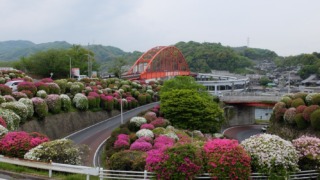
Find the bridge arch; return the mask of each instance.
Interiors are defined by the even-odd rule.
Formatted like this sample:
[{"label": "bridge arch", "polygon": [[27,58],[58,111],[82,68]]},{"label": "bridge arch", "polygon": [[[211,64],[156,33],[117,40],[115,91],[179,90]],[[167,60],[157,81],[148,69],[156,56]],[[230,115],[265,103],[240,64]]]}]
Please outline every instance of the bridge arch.
[{"label": "bridge arch", "polygon": [[179,49],[173,46],[159,46],[151,49],[146,52],[140,57],[123,77],[129,79],[162,79],[180,75],[190,75],[190,71],[187,63],[183,55]]}]

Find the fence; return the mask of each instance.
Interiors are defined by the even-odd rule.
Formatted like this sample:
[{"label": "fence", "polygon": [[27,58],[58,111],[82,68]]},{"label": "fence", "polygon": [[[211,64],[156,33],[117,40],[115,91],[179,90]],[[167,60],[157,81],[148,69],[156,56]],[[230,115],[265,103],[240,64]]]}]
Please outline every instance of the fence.
[{"label": "fence", "polygon": [[[86,179],[89,180],[91,176],[96,176],[100,178],[100,180],[107,179],[128,179],[126,180],[135,179],[154,179],[156,176],[156,174],[151,172],[146,171],[125,171],[109,170],[105,170],[101,168],[96,167],[96,168],[92,167],[72,165],[56,163],[47,163],[31,161],[14,158],[10,158],[0,155],[0,162],[8,163],[28,167],[41,169],[48,170],[48,177],[51,178],[52,176],[52,171],[65,172],[86,175]],[[288,179],[292,180],[309,179],[317,179],[319,175],[319,171],[315,170],[310,170],[308,171],[302,171],[292,174],[290,174]],[[250,179],[255,180],[267,180],[269,176],[259,173],[252,173]],[[204,173],[194,178],[196,179],[211,179],[209,173]]]}]

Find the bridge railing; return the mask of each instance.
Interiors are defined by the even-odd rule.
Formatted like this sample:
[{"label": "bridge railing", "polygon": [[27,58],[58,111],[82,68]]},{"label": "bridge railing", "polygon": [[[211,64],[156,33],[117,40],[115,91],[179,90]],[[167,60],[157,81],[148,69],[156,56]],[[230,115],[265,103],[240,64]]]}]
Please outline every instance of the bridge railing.
[{"label": "bridge railing", "polygon": [[[104,168],[93,167],[81,166],[64,164],[56,163],[46,163],[26,160],[14,158],[10,158],[0,155],[0,162],[8,163],[28,167],[42,169],[50,171],[48,177],[51,178],[52,176],[52,171],[66,172],[70,173],[81,174],[86,175],[86,179],[89,180],[90,176],[94,176],[99,177],[100,180],[107,179],[154,179],[156,176],[156,174],[151,172],[146,171],[129,171],[107,170],[102,169]],[[319,178],[319,171],[315,170],[310,170],[308,171],[302,171],[294,173],[289,175],[288,179],[315,179]],[[249,179],[257,179],[261,180],[264,179],[268,179],[267,175],[259,173],[252,173]],[[210,174],[208,173],[204,173],[194,178],[197,179],[211,179]]]}]

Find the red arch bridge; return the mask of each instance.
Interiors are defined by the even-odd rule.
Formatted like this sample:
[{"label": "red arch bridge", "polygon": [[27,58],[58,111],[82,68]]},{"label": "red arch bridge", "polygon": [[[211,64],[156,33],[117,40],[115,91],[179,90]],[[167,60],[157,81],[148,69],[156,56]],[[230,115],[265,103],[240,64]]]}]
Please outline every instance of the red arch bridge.
[{"label": "red arch bridge", "polygon": [[128,79],[135,80],[133,79],[149,80],[166,79],[174,76],[183,75],[189,76],[191,74],[187,63],[184,57],[178,48],[171,46],[159,46],[151,49],[144,53],[134,64],[129,70],[129,71],[122,76],[123,78]]}]

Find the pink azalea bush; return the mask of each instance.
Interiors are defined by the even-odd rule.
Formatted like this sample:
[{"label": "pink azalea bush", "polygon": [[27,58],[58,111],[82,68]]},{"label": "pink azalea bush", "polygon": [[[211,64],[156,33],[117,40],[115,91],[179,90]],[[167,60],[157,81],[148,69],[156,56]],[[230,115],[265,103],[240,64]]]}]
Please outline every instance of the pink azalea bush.
[{"label": "pink azalea bush", "polygon": [[47,84],[43,82],[39,81],[40,82],[36,82],[34,83],[37,88],[37,91],[41,91],[42,90],[46,92],[47,94],[49,92],[49,88]]},{"label": "pink azalea bush", "polygon": [[18,100],[22,98],[27,98],[28,97],[25,93],[21,92],[13,92],[12,95],[16,100]]},{"label": "pink azalea bush", "polygon": [[294,124],[295,122],[294,118],[296,114],[296,108],[292,107],[288,109],[287,109],[284,114],[284,120],[289,124]]},{"label": "pink azalea bush", "polygon": [[148,111],[150,112],[147,112],[144,116],[144,117],[147,121],[149,123],[153,121],[157,118],[156,113],[154,112]]},{"label": "pink azalea bush", "polygon": [[101,97],[101,100],[102,108],[108,111],[112,111],[114,108],[114,97],[109,95],[107,96],[106,96],[102,94],[100,97]]},{"label": "pink azalea bush", "polygon": [[37,88],[33,82],[22,82],[20,83],[19,83],[17,87],[18,91],[28,90],[32,92],[32,93],[34,96],[37,91]]},{"label": "pink azalea bush", "polygon": [[8,85],[0,84],[0,92],[2,96],[6,95],[10,95],[12,93],[12,89],[7,86]]},{"label": "pink azalea bush", "polygon": [[140,129],[146,129],[153,130],[155,128],[154,125],[150,124],[142,124],[140,127]]},{"label": "pink azalea bush", "polygon": [[7,125],[4,119],[0,116],[0,125],[1,125],[6,128],[7,126]]},{"label": "pink azalea bush", "polygon": [[49,94],[45,99],[46,104],[47,102],[48,110],[51,112],[55,114],[60,113],[61,109],[61,99],[59,95],[57,94]]},{"label": "pink azalea bush", "polygon": [[243,147],[238,144],[238,141],[234,140],[224,139],[214,139],[206,142],[203,148],[206,155],[207,161],[207,169],[210,174],[212,178],[216,179],[220,178],[233,179],[249,179],[251,172],[251,164],[250,166],[251,159],[250,157],[243,148]]},{"label": "pink azalea bush", "polygon": [[320,108],[320,106],[318,105],[312,105],[307,107],[306,107],[303,112],[303,116],[306,121],[310,122],[310,117],[312,113],[313,112],[318,109]]},{"label": "pink azalea bush", "polygon": [[25,153],[34,147],[44,142],[46,142],[50,140],[46,137],[42,136],[32,136],[25,132],[22,131],[18,132],[8,132],[0,141],[0,153],[7,156],[14,157],[23,158]]},{"label": "pink azalea bush", "polygon": [[152,148],[157,149],[165,149],[171,147],[175,144],[175,140],[169,137],[164,135],[162,135],[158,136],[156,139],[155,137],[154,143],[154,147]]},{"label": "pink azalea bush", "polygon": [[179,145],[165,150],[161,149],[157,149],[153,150],[147,152],[148,155],[146,159],[146,169],[149,171],[156,172],[157,179],[191,179],[202,172],[203,160],[202,153],[201,149],[191,144],[187,144],[183,145]]},{"label": "pink azalea bush", "polygon": [[42,100],[44,99],[37,97],[35,97],[31,99],[33,103],[34,107],[34,111],[36,115],[40,118],[45,118],[43,117],[47,116],[48,112],[48,107],[45,101],[46,100]]},{"label": "pink azalea bush", "polygon": [[59,85],[53,82],[49,83],[47,83],[48,87],[48,94],[60,94],[61,92],[61,90],[59,86],[57,86]]},{"label": "pink azalea bush", "polygon": [[151,150],[152,148],[152,144],[148,142],[144,141],[135,141],[135,142],[131,144],[130,149],[130,150],[145,151],[145,152]]},{"label": "pink azalea bush", "polygon": [[303,170],[307,170],[318,169],[320,166],[320,139],[316,137],[302,136],[299,138],[295,139],[292,141],[293,145],[296,149],[298,151],[299,159],[299,165],[302,169]]},{"label": "pink azalea bush", "polygon": [[157,127],[165,127],[169,125],[170,124],[169,121],[161,117],[158,117],[158,118],[151,122],[150,124],[154,125],[155,129]]},{"label": "pink azalea bush", "polygon": [[130,141],[129,143],[130,140],[128,135],[124,134],[119,134],[117,137],[117,139],[114,144],[114,148],[119,149],[128,149],[130,145]]}]

